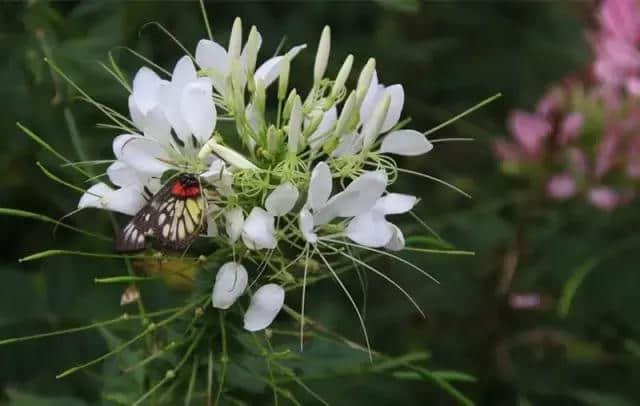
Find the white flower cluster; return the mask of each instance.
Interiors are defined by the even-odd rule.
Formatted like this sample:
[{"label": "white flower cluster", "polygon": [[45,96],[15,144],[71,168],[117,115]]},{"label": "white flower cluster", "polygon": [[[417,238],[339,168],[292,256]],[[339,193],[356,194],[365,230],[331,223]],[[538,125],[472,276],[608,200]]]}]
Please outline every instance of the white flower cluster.
[{"label": "white flower cluster", "polygon": [[[321,36],[315,60],[312,86],[305,96],[297,89],[289,89],[290,63],[307,45],[296,46],[256,67],[262,37],[253,26],[243,47],[241,20],[235,20],[227,49],[212,40],[200,40],[194,58],[185,55],[178,61],[169,79],[163,79],[150,68],[142,67],[135,76],[129,99],[130,127],[122,125],[124,133],[113,140],[113,151],[116,159],[106,171],[111,185],[97,183],[80,198],[79,208],[94,207],[135,215],[160,188],[162,175],[169,170],[197,175],[204,187],[216,191],[207,203],[207,234],[216,244],[232,247],[237,259],[219,268],[213,289],[213,306],[227,309],[247,290],[248,274],[241,262],[261,259],[260,266],[272,268],[271,281],[254,292],[245,317],[245,329],[253,331],[268,327],[284,303],[284,284],[289,283],[283,264],[307,264],[311,257],[318,256],[326,263],[320,249],[338,254],[342,244],[395,251],[404,248],[403,232],[385,216],[409,212],[417,202],[416,196],[387,192],[398,173],[396,163],[388,154],[415,156],[430,152],[432,145],[421,132],[403,128],[407,121],[399,121],[405,99],[402,85],[385,86],[378,81],[374,60],[370,58],[358,75],[356,88],[350,91],[346,85],[354,63],[353,55],[348,55],[334,79],[325,76],[330,50],[330,29],[326,27]],[[273,108],[269,108],[267,89],[277,81]],[[283,261],[272,261],[272,256],[281,256]]]}]

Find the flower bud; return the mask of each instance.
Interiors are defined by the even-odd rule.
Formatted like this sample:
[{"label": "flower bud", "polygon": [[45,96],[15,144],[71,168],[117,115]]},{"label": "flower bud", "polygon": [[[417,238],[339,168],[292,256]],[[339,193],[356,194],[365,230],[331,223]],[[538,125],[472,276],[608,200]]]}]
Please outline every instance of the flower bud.
[{"label": "flower bud", "polygon": [[370,58],[367,63],[362,70],[359,77],[356,89],[357,103],[358,108],[362,103],[366,95],[370,85],[373,75],[375,68],[375,58]]},{"label": "flower bud", "polygon": [[339,71],[335,81],[331,89],[330,98],[336,97],[343,88],[350,73],[352,68],[354,58],[352,54],[349,54],[343,63]]},{"label": "flower bud", "polygon": [[211,139],[203,146],[198,155],[198,159],[202,160],[208,156],[212,152],[213,152],[226,162],[240,169],[258,169],[252,162],[236,151],[228,147],[219,144],[215,139]]},{"label": "flower bud", "polygon": [[244,292],[247,286],[248,276],[246,269],[240,264],[233,262],[227,262],[219,270],[217,274],[212,293],[212,306],[219,309],[228,309]]},{"label": "flower bud", "polygon": [[240,18],[236,17],[233,24],[228,48],[228,55],[230,60],[239,59],[241,51],[242,41],[242,23]]},{"label": "flower bud", "polygon": [[302,111],[302,106],[300,97],[296,95],[294,99],[291,111],[291,116],[289,120],[288,137],[288,149],[289,153],[294,155],[297,154],[300,142],[300,138],[303,112]]},{"label": "flower bud", "polygon": [[279,152],[282,139],[281,133],[276,129],[274,125],[271,125],[267,131],[267,150],[270,154],[274,155]]},{"label": "flower bud", "polygon": [[328,62],[330,51],[330,45],[331,31],[329,26],[325,26],[323,30],[320,38],[317,52],[314,67],[314,86],[318,84],[322,79],[325,73]]},{"label": "flower bud", "polygon": [[382,99],[377,103],[372,117],[364,124],[362,132],[363,140],[363,151],[372,145],[375,141],[382,127],[388,111],[391,99],[389,94],[386,92]]},{"label": "flower bud", "polygon": [[344,131],[347,125],[351,120],[351,118],[355,110],[356,100],[356,91],[352,91],[346,100],[344,104],[336,125],[335,133],[335,137],[339,137]]},{"label": "flower bud", "polygon": [[283,101],[286,96],[288,86],[290,67],[290,57],[285,53],[281,62],[277,97],[279,101]]},{"label": "flower bud", "polygon": [[322,111],[319,111],[313,114],[311,120],[304,130],[303,135],[304,138],[306,138],[316,130],[319,126],[324,116]]},{"label": "flower bud", "polygon": [[248,37],[247,44],[247,59],[246,63],[248,76],[252,77],[255,70],[257,58],[258,53],[261,40],[260,35],[255,26],[252,26]]},{"label": "flower bud", "polygon": [[265,114],[266,102],[266,90],[264,82],[262,79],[258,79],[255,83],[255,89],[253,97],[254,97],[254,105],[257,113],[263,118]]},{"label": "flower bud", "polygon": [[283,119],[289,119],[294,100],[297,95],[297,91],[296,89],[292,89],[292,90],[289,94],[285,103],[283,111]]}]

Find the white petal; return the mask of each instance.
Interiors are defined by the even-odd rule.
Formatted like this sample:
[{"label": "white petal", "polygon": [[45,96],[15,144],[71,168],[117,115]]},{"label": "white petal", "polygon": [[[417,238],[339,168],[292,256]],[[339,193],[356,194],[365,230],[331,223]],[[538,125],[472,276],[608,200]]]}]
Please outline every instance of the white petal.
[{"label": "white petal", "polygon": [[313,243],[317,243],[317,235],[313,231],[314,223],[313,216],[309,210],[305,205],[299,214],[299,227],[302,233],[304,239],[308,242]]},{"label": "white petal", "polygon": [[267,249],[271,249],[275,248],[277,244],[274,225],[275,218],[263,209],[256,207],[251,211],[244,224],[242,232],[250,241],[252,241],[257,249],[265,248]]},{"label": "white petal", "polygon": [[99,183],[94,185],[82,196],[78,205],[79,208],[93,207],[118,212],[129,215],[134,215],[143,207],[146,202],[139,188],[134,186],[129,186],[114,190],[103,183]]},{"label": "white petal", "polygon": [[219,270],[217,274],[212,293],[212,306],[219,309],[228,309],[244,292],[247,286],[248,280],[248,275],[246,269],[240,264],[233,262],[227,262]]},{"label": "white petal", "polygon": [[345,232],[348,238],[357,243],[365,246],[374,247],[382,247],[388,244],[392,237],[394,230],[391,223],[386,221],[383,214],[375,210],[371,210],[354,218],[349,224]]},{"label": "white petal", "polygon": [[136,102],[133,95],[128,96],[128,105],[131,118],[136,128],[143,132],[144,126],[144,115],[141,111]]},{"label": "white petal", "polygon": [[265,207],[270,214],[274,216],[282,216],[290,212],[293,208],[299,196],[298,189],[289,181],[278,186],[267,198],[265,202]]},{"label": "white petal", "polygon": [[203,69],[214,70],[220,77],[226,77],[229,71],[228,55],[226,49],[219,44],[213,41],[203,39],[199,41],[196,48],[195,57],[196,63]]},{"label": "white petal", "polygon": [[197,79],[197,73],[192,61],[190,57],[185,55],[178,61],[173,71],[171,82],[175,87],[182,88],[188,83]]},{"label": "white petal", "polygon": [[137,108],[144,116],[150,110],[157,105],[158,99],[158,93],[161,83],[165,82],[153,71],[146,67],[141,67],[135,75],[133,82],[132,94],[131,96],[134,101]]},{"label": "white petal", "polygon": [[319,162],[314,168],[311,174],[308,193],[308,202],[312,209],[315,211],[319,210],[326,205],[332,190],[332,176],[328,165],[324,162]]},{"label": "white petal", "polygon": [[[280,65],[284,56],[277,56],[267,60],[258,68],[256,70],[254,74],[254,80],[263,80],[265,87],[267,87],[277,79],[279,75],[280,71]],[[291,61],[302,49],[306,48],[306,45],[300,45],[294,47],[289,50],[288,55]]]},{"label": "white petal", "polygon": [[407,156],[415,156],[424,154],[432,150],[433,146],[422,133],[414,130],[398,130],[392,132],[385,136],[380,147],[380,153],[389,153]]},{"label": "white petal", "polygon": [[178,87],[172,83],[161,86],[159,93],[160,106],[170,124],[178,138],[185,143],[189,142],[191,131],[187,123],[184,119],[181,112],[181,104],[183,87]]},{"label": "white petal", "polygon": [[363,213],[373,207],[386,188],[387,182],[387,176],[385,171],[370,171],[364,173],[350,183],[342,193],[350,197],[347,199],[341,199],[336,196],[330,200],[328,204],[336,204],[336,209],[338,217],[351,217]]},{"label": "white petal", "polygon": [[244,225],[244,216],[241,207],[235,207],[225,212],[225,221],[226,219],[225,228],[226,232],[229,237],[231,243],[235,243],[240,236]]},{"label": "white petal", "polygon": [[216,120],[216,112],[212,96],[212,89],[211,81],[207,78],[201,78],[190,83],[183,89],[181,104],[181,113],[191,132],[202,145],[210,138],[215,128]]},{"label": "white petal", "polygon": [[403,88],[401,84],[397,84],[385,88],[385,92],[390,95],[391,98],[389,108],[381,129],[381,133],[385,132],[389,130],[398,123],[401,115],[405,97]]},{"label": "white petal", "polygon": [[125,163],[121,161],[114,161],[107,169],[107,174],[111,182],[117,186],[122,187],[132,185],[140,185],[141,181],[139,173]]},{"label": "white petal", "polygon": [[149,111],[143,119],[143,127],[142,129],[145,136],[152,138],[160,142],[160,144],[167,146],[170,145],[171,139],[170,130],[171,132],[171,126],[164,113],[161,106],[158,105]]},{"label": "white petal", "polygon": [[362,147],[362,137],[356,132],[351,132],[351,133],[343,135],[340,139],[338,147],[333,151],[332,156],[335,157],[340,157],[345,156],[354,155],[361,151]]},{"label": "white petal", "polygon": [[165,149],[156,141],[144,137],[125,134],[117,137],[113,140],[114,155],[129,166],[137,171],[150,175],[160,176],[165,170],[170,169],[168,165],[161,161],[168,159]]},{"label": "white petal", "polygon": [[382,96],[382,91],[385,87],[379,84],[377,76],[377,72],[374,70],[369,87],[366,94],[360,107],[360,121],[364,123],[368,121],[371,116],[376,105],[379,100]]},{"label": "white petal", "polygon": [[244,328],[249,331],[259,331],[269,326],[273,321],[283,306],[284,302],[285,293],[283,288],[276,284],[267,284],[259,288],[252,297],[249,307],[244,316]]},{"label": "white petal", "polygon": [[374,208],[384,214],[397,214],[406,213],[414,207],[417,201],[416,196],[394,193],[390,193],[377,200]]},{"label": "white petal", "polygon": [[260,127],[262,123],[261,118],[258,113],[254,105],[250,103],[247,106],[245,110],[245,116],[249,125],[254,132],[257,133],[260,131]]},{"label": "white petal", "polygon": [[402,232],[396,225],[390,223],[393,229],[393,234],[389,242],[385,245],[385,249],[392,251],[399,251],[405,248],[405,241],[404,236]]},{"label": "white petal", "polygon": [[212,184],[221,180],[224,171],[226,166],[224,161],[216,157],[213,161],[207,171],[200,174],[200,176],[206,181]]}]

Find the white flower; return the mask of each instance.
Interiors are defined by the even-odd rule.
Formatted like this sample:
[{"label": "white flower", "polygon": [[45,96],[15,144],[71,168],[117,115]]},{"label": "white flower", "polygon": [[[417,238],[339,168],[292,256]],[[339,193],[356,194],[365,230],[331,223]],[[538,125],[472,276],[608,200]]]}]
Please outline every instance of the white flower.
[{"label": "white flower", "polygon": [[299,193],[296,187],[289,182],[285,182],[277,187],[267,198],[265,202],[265,210],[259,207],[254,207],[244,223],[242,231],[242,236],[243,240],[248,247],[254,249],[272,249],[276,247],[277,243],[275,227],[275,217],[280,217],[290,212],[293,208],[298,198]]},{"label": "white flower", "polygon": [[113,189],[104,183],[99,183],[90,187],[82,196],[78,204],[79,209],[91,207],[114,211],[129,215],[135,215],[146,203],[142,191],[134,185],[127,186],[117,189]]},{"label": "white flower", "polygon": [[[360,119],[361,129],[344,135],[340,139],[340,143],[334,152],[333,156],[355,155],[364,148],[368,149],[375,143],[380,134],[388,133],[383,139],[378,152],[409,156],[421,155],[430,151],[434,147],[423,134],[415,130],[403,129],[389,132],[399,121],[404,103],[404,88],[398,84],[386,87],[378,82],[377,73],[374,71],[368,90],[360,108]],[[376,117],[376,111],[384,101],[385,97],[389,97],[388,108],[382,110],[385,117]]]},{"label": "white flower", "polygon": [[227,262],[218,270],[212,292],[212,303],[213,307],[221,309],[228,309],[244,292],[247,286],[248,280],[248,275],[246,269],[241,264],[233,262]]},{"label": "white flower", "polygon": [[400,229],[386,220],[385,216],[391,214],[399,214],[407,212],[413,208],[417,201],[415,196],[394,193],[390,193],[378,199],[371,209],[357,216],[350,222],[345,231],[345,235],[350,239],[355,242],[362,245],[372,247],[383,247],[387,245],[390,250],[398,250],[404,248],[404,238]]},{"label": "white flower", "polygon": [[[200,40],[196,48],[195,58],[196,62],[208,75],[211,79],[214,87],[220,95],[225,96],[227,92],[227,81],[231,74],[231,61],[227,49],[214,41],[204,39]],[[277,56],[267,60],[254,72],[254,81],[262,80],[266,88],[277,79],[279,74],[283,56]],[[239,61],[242,74],[243,82],[240,86],[244,86],[246,80],[248,68],[248,60],[249,46],[248,41],[243,48]],[[290,61],[302,50],[307,47],[305,44],[292,47],[287,53]],[[259,49],[263,40],[257,31],[257,49]]]},{"label": "white flower", "polygon": [[269,326],[283,307],[285,295],[284,289],[280,286],[276,284],[266,284],[259,288],[252,297],[249,307],[244,316],[244,328],[249,331],[253,332],[261,330]]},{"label": "white flower", "polygon": [[385,171],[375,171],[365,172],[353,181],[341,192],[331,197],[332,187],[332,176],[328,165],[320,161],[312,171],[308,193],[307,202],[299,214],[299,225],[304,238],[309,242],[313,243],[317,241],[316,227],[325,225],[337,217],[349,218],[369,211],[384,192],[387,184],[387,177]]},{"label": "white flower", "polygon": [[226,222],[225,226],[225,230],[229,238],[229,242],[232,244],[236,242],[241,235],[245,220],[244,219],[244,215],[240,207],[235,207],[230,209],[225,212],[225,218]]}]

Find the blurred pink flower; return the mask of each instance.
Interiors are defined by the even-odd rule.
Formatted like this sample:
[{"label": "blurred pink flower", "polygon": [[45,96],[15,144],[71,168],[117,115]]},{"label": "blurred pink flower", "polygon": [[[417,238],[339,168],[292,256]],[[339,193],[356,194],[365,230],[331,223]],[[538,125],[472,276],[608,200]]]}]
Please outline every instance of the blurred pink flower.
[{"label": "blurred pink flower", "polygon": [[595,171],[595,176],[598,180],[607,173],[611,169],[614,164],[615,156],[620,143],[620,136],[619,132],[614,130],[607,133],[598,146],[596,154]]},{"label": "blurred pink flower", "polygon": [[536,111],[540,114],[546,117],[550,116],[554,111],[558,110],[562,101],[562,89],[558,87],[553,87],[547,91],[543,97],[536,106]]},{"label": "blurred pink flower", "polygon": [[588,198],[592,205],[599,209],[606,211],[611,211],[630,202],[634,195],[630,190],[619,191],[607,186],[598,186],[590,189],[589,191]]},{"label": "blurred pink flower", "polygon": [[518,162],[522,160],[522,156],[520,148],[515,143],[508,141],[503,140],[499,140],[492,143],[492,148],[494,153],[500,160],[508,162]]},{"label": "blurred pink flower", "polygon": [[603,31],[610,35],[632,41],[636,41],[640,35],[640,9],[636,0],[603,0],[599,14],[599,18]]},{"label": "blurred pink flower", "polygon": [[627,166],[626,171],[629,177],[636,179],[640,179],[640,135],[636,135],[631,141],[628,149],[627,162]]},{"label": "blurred pink flower", "polygon": [[636,77],[632,77],[627,81],[626,85],[626,89],[629,93],[630,94],[634,96],[640,96],[640,78]]},{"label": "blurred pink flower", "polygon": [[573,112],[564,118],[564,119],[560,125],[558,136],[559,144],[564,145],[576,139],[580,135],[583,126],[584,120],[582,113],[577,112]]},{"label": "blurred pink flower", "polygon": [[544,138],[550,134],[551,126],[545,118],[537,114],[533,114],[519,110],[512,112],[509,118],[509,128],[511,133],[518,143],[528,158],[533,158],[540,154],[542,150]]},{"label": "blurred pink flower", "polygon": [[576,180],[570,174],[566,173],[562,173],[554,176],[548,181],[546,188],[547,195],[552,198],[559,200],[566,200],[574,196],[577,190]]},{"label": "blurred pink flower", "polygon": [[568,149],[568,158],[570,167],[573,172],[583,175],[586,174],[589,169],[588,160],[586,154],[580,149],[576,147],[572,147]]}]

